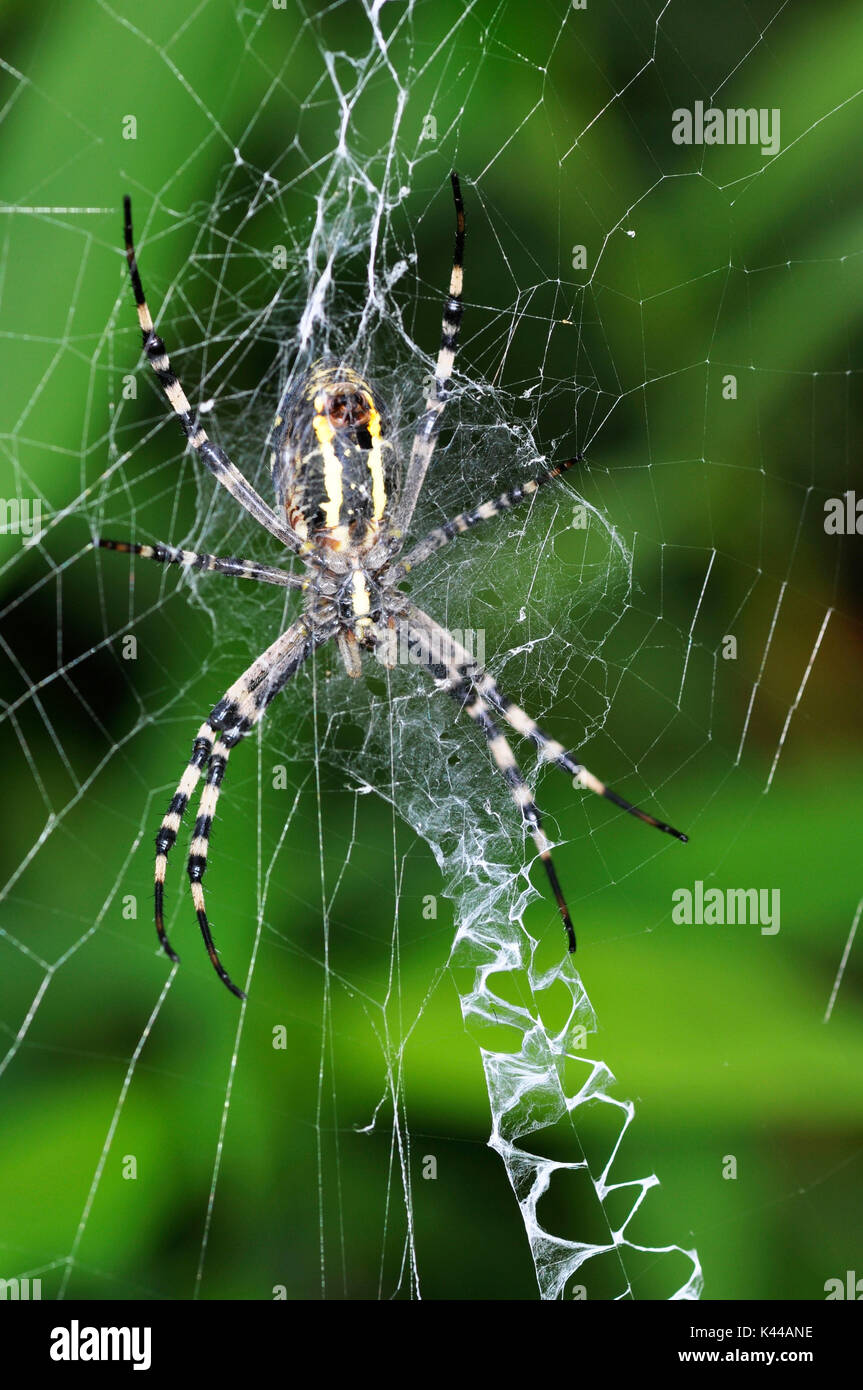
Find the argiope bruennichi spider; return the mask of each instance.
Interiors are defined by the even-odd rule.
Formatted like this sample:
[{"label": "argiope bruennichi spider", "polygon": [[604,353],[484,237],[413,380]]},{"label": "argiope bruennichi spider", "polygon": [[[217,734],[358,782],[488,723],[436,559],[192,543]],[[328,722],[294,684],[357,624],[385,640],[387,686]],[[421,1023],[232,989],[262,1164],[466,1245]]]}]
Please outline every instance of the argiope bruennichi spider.
[{"label": "argiope bruennichi spider", "polygon": [[125,199],[125,247],[145,353],[194,451],[238,503],[304,563],[299,574],[247,560],[227,559],[160,545],[143,545],[100,539],[99,546],[151,559],[302,590],[303,612],[231,686],[198,730],[188,763],[156,837],[155,920],[162,947],[177,962],[164,927],[163,897],[167,860],[191,796],[205,776],[188,861],[192,897],[211,963],[229,990],[245,999],[220,961],[207,918],[203,886],[210,832],[228,759],[234,746],[254,728],[270,703],[313,651],[334,639],[348,675],[359,677],[363,650],[384,657],[393,637],[405,637],[429,674],[481,728],[542,860],[573,952],[575,934],[534,798],[495,719],[500,717],[538,747],[540,759],[556,764],[584,787],[683,842],[688,837],[629,803],[602,783],[501,692],[494,680],[447,630],[412,603],[399,587],[405,576],[452,539],[525,500],[579,460],[573,457],[444,523],[402,553],[433,451],[448,395],[462,313],[464,211],[458,176],[451,174],[456,216],[455,251],[434,378],[415,434],[404,483],[400,489],[400,463],[381,402],[373,388],[344,362],[320,361],[283,397],[273,427],[271,461],[278,511],[271,508],[197,422],[148,309],[134,252],[130,199]]}]

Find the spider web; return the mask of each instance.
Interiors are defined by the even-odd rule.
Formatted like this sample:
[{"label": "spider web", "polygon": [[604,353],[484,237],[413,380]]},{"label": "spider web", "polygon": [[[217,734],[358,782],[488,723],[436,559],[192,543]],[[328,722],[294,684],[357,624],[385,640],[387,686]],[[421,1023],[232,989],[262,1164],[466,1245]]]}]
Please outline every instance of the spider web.
[{"label": "spider web", "polygon": [[[668,929],[670,890],[715,874],[782,774],[826,652],[852,630],[842,610],[844,542],[824,542],[821,503],[852,485],[859,358],[843,315],[861,296],[859,215],[847,203],[836,153],[859,95],[841,63],[829,88],[803,92],[793,74],[804,21],[785,4],[711,14],[715,44],[695,32],[691,6],[642,6],[636,15],[553,2],[529,18],[508,4],[190,5],[179,18],[103,1],[88,8],[86,41],[67,15],[54,42],[103,54],[108,114],[96,119],[75,71],[47,41],[2,64],[6,174],[2,256],[5,497],[42,508],[34,533],[3,536],[3,757],[14,807],[2,893],[4,1104],[15,1119],[11,1164],[27,1194],[3,1241],[8,1276],[42,1277],[49,1296],[489,1296],[699,1298],[703,1274],[692,1231],[697,1209],[635,1142],[634,1054],[597,1035],[590,958],[611,1020],[619,979],[651,968],[651,950]],[[574,961],[511,802],[474,730],[408,660],[349,682],[329,648],[310,661],[231,760],[213,836],[207,892],[223,960],[251,996],[238,1018],[195,939],[181,839],[168,867],[169,931],[184,960],[177,970],[155,952],[150,921],[152,838],[205,712],[296,611],[296,597],[93,552],[99,535],[280,561],[278,550],[196,466],[143,362],[119,245],[119,194],[132,191],[144,287],[179,376],[208,429],[267,496],[267,431],[288,375],[327,351],[367,372],[388,401],[405,457],[433,368],[452,243],[448,169],[461,172],[468,218],[465,322],[451,403],[413,534],[580,451],[586,462],[526,506],[448,547],[412,576],[411,597],[445,625],[472,636],[501,685],[612,787],[713,845],[699,860],[544,770],[536,785],[581,941]],[[782,110],[782,150],[673,144],[670,112],[694,103]],[[796,214],[815,159],[834,215],[819,235]],[[740,659],[723,659],[726,635],[739,635]],[[652,1011],[678,1008],[645,985]],[[819,331],[795,333],[818,303]]]}]

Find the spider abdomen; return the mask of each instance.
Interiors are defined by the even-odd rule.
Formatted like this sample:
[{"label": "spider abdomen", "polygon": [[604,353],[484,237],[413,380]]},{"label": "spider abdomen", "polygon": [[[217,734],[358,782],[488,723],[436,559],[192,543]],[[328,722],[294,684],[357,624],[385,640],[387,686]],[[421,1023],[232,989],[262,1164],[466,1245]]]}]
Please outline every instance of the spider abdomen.
[{"label": "spider abdomen", "polygon": [[304,540],[311,538],[338,550],[372,545],[398,494],[398,464],[394,445],[388,438],[388,424],[382,404],[370,385],[348,366],[319,362],[284,397],[274,423],[271,459],[275,492],[290,524]]}]

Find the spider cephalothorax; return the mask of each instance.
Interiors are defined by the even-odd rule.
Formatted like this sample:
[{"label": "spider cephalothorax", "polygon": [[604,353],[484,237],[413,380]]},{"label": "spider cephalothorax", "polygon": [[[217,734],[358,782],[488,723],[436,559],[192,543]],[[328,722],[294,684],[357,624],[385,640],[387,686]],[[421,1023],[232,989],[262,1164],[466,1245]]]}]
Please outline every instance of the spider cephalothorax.
[{"label": "spider cephalothorax", "polygon": [[380,399],[366,381],[344,362],[317,362],[283,397],[272,432],[271,466],[280,512],[274,512],[197,421],[153,325],[135,259],[129,198],[125,200],[126,252],[145,352],[196,454],[240,505],[303,562],[301,574],[251,560],[225,558],[168,546],[99,540],[103,548],[298,590],[304,594],[303,611],[217,702],[197,733],[188,763],[156,836],[155,919],[162,946],[176,962],[164,925],[164,885],[168,856],[193,793],[204,776],[187,867],[197,916],[213,967],[230,991],[245,999],[220,962],[206,912],[203,887],[211,829],[229,756],[308,657],[324,644],[335,639],[348,674],[362,675],[361,651],[371,651],[386,664],[393,664],[403,638],[413,657],[476,723],[509,787],[549,877],[572,951],[576,938],[533,795],[497,722],[499,717],[538,748],[540,760],[553,763],[583,786],[651,825],[684,841],[686,836],[626,801],[594,776],[504,693],[453,635],[410,601],[399,585],[406,575],[457,536],[522,502],[578,461],[578,455],[443,523],[400,555],[433,453],[442,411],[448,397],[462,309],[462,271],[465,223],[458,177],[451,175],[456,214],[455,249],[434,380],[416,430],[401,492],[399,462]]}]

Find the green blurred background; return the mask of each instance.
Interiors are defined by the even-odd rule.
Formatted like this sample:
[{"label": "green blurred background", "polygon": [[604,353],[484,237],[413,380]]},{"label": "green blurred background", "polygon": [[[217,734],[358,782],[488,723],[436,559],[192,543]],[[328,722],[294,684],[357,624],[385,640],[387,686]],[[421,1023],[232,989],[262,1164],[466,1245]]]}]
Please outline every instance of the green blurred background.
[{"label": "green blurred background", "polygon": [[[520,861],[519,828],[480,743],[424,695],[418,674],[397,672],[394,726],[379,670],[357,691],[324,662],[274,706],[260,736],[235,753],[214,837],[208,888],[219,944],[236,979],[258,951],[244,1026],[196,940],[180,847],[169,877],[172,933],[184,961],[172,982],[149,925],[153,835],[202,715],[284,621],[278,596],[184,579],[87,549],[99,532],[278,557],[198,476],[144,370],[119,247],[121,194],[133,192],[144,284],[190,396],[266,496],[266,432],[313,284],[332,254],[334,287],[311,346],[355,347],[390,396],[405,438],[435,343],[451,250],[450,166],[462,172],[469,222],[462,391],[421,511],[426,523],[521,479],[534,456],[588,453],[574,487],[596,513],[588,538],[568,525],[575,492],[541,500],[527,522],[499,521],[423,579],[422,603],[454,626],[485,629],[487,659],[518,697],[610,783],[692,833],[684,851],[544,775],[540,786],[580,934],[579,968],[600,1025],[587,1050],[606,1061],[638,1108],[614,1174],[660,1176],[631,1234],[647,1245],[698,1246],[708,1298],[821,1298],[826,1280],[861,1271],[861,967],[855,943],[829,1021],[824,1016],[862,891],[859,846],[860,538],[825,535],[824,502],[859,484],[863,315],[859,7],[707,3],[629,8],[435,3],[384,4],[377,31],[361,5],[8,3],[0,13],[0,311],[3,496],[40,496],[46,533],[34,548],[2,535],[1,724],[5,776],[0,1103],[0,1276],[41,1275],[45,1297],[167,1298],[378,1297],[535,1298],[536,1282],[522,1222],[499,1157],[488,1149],[489,1114],[477,1040],[464,1026],[448,957],[459,897],[417,826],[436,785],[428,750],[440,748],[440,796]],[[782,890],[782,931],[673,925],[670,893],[694,883]],[[670,112],[695,103],[780,110],[782,151],[673,145]],[[588,1193],[554,1186],[539,1216],[571,1240],[607,1238]],[[540,881],[525,918],[548,964],[562,952],[559,925]],[[635,1297],[659,1294],[651,1263],[627,1258]],[[372,238],[384,312],[364,315]],[[592,1297],[615,1296],[618,1269],[583,1276]],[[584,1135],[548,1136],[554,1156],[573,1160]],[[386,789],[387,732],[397,728],[391,808]],[[410,1207],[417,1274],[404,1252]]]}]

